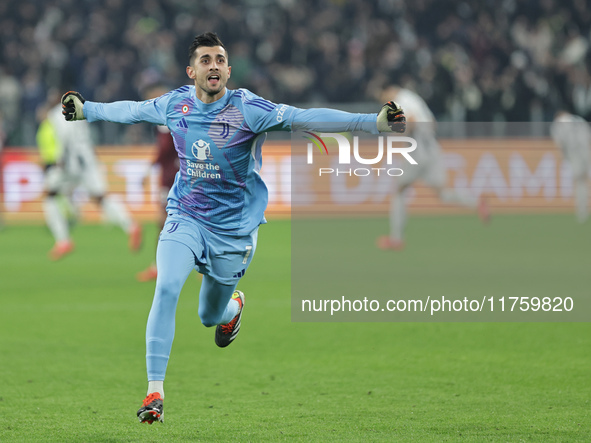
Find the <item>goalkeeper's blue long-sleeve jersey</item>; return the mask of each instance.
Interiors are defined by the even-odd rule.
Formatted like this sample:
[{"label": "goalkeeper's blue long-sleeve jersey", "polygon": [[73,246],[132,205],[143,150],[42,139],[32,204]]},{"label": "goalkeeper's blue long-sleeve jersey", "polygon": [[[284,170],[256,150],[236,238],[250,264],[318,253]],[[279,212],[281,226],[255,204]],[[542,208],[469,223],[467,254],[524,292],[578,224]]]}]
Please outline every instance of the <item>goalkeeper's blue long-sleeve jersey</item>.
[{"label": "goalkeeper's blue long-sleeve jersey", "polygon": [[183,86],[155,99],[140,102],[124,101],[109,103],[84,102],[83,112],[89,122],[101,120],[129,124],[143,122],[165,125],[170,129],[180,161],[180,169],[168,196],[167,212],[180,212],[195,218],[211,231],[234,235],[247,235],[260,224],[265,222],[264,214],[268,201],[267,189],[259,173],[262,165],[262,146],[267,131],[287,131],[306,130],[332,132],[361,131],[378,133],[376,124],[377,114],[355,114],[329,109],[301,109],[288,105],[272,103],[245,89],[227,90],[222,98],[208,105],[197,99],[194,86]]}]

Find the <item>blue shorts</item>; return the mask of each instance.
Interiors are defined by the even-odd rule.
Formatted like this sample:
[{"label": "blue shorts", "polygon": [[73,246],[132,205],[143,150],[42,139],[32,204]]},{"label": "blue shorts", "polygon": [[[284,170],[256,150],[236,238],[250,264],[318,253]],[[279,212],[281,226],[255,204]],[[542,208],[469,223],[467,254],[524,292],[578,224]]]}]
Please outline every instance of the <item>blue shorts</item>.
[{"label": "blue shorts", "polygon": [[160,235],[159,241],[175,241],[187,245],[194,253],[196,260],[195,269],[202,274],[210,276],[219,283],[227,285],[236,284],[245,273],[253,258],[256,248],[258,232],[258,227],[248,235],[238,236],[215,233],[208,230],[196,220],[188,216],[169,213]]}]

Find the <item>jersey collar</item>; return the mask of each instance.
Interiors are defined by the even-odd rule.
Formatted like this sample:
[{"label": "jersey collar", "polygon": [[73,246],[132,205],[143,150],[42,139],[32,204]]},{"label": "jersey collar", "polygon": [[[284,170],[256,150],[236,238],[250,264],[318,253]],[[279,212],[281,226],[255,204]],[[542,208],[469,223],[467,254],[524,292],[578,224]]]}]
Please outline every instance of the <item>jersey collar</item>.
[{"label": "jersey collar", "polygon": [[224,90],[224,95],[219,99],[214,102],[210,103],[205,103],[200,100],[196,95],[195,86],[191,86],[191,91],[196,107],[202,112],[212,112],[220,110],[225,107],[228,103],[231,95],[226,87]]}]

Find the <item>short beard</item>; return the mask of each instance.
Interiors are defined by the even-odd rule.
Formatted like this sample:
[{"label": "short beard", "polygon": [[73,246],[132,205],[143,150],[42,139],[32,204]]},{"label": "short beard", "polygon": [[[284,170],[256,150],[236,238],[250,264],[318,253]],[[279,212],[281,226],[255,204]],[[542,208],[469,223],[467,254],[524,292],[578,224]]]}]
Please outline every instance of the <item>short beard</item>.
[{"label": "short beard", "polygon": [[225,87],[225,85],[220,85],[220,88],[217,90],[212,90],[208,88],[200,87],[200,89],[210,96],[213,96],[217,94],[222,91]]}]

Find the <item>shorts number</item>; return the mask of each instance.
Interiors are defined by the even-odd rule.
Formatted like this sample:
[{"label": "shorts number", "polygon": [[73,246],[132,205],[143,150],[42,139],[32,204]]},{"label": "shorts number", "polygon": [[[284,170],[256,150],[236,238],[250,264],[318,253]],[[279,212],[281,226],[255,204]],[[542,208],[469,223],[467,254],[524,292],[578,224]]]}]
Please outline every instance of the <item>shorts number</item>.
[{"label": "shorts number", "polygon": [[245,247],[245,251],[243,260],[242,264],[246,264],[248,259],[250,255],[252,250],[252,246],[250,245]]}]

